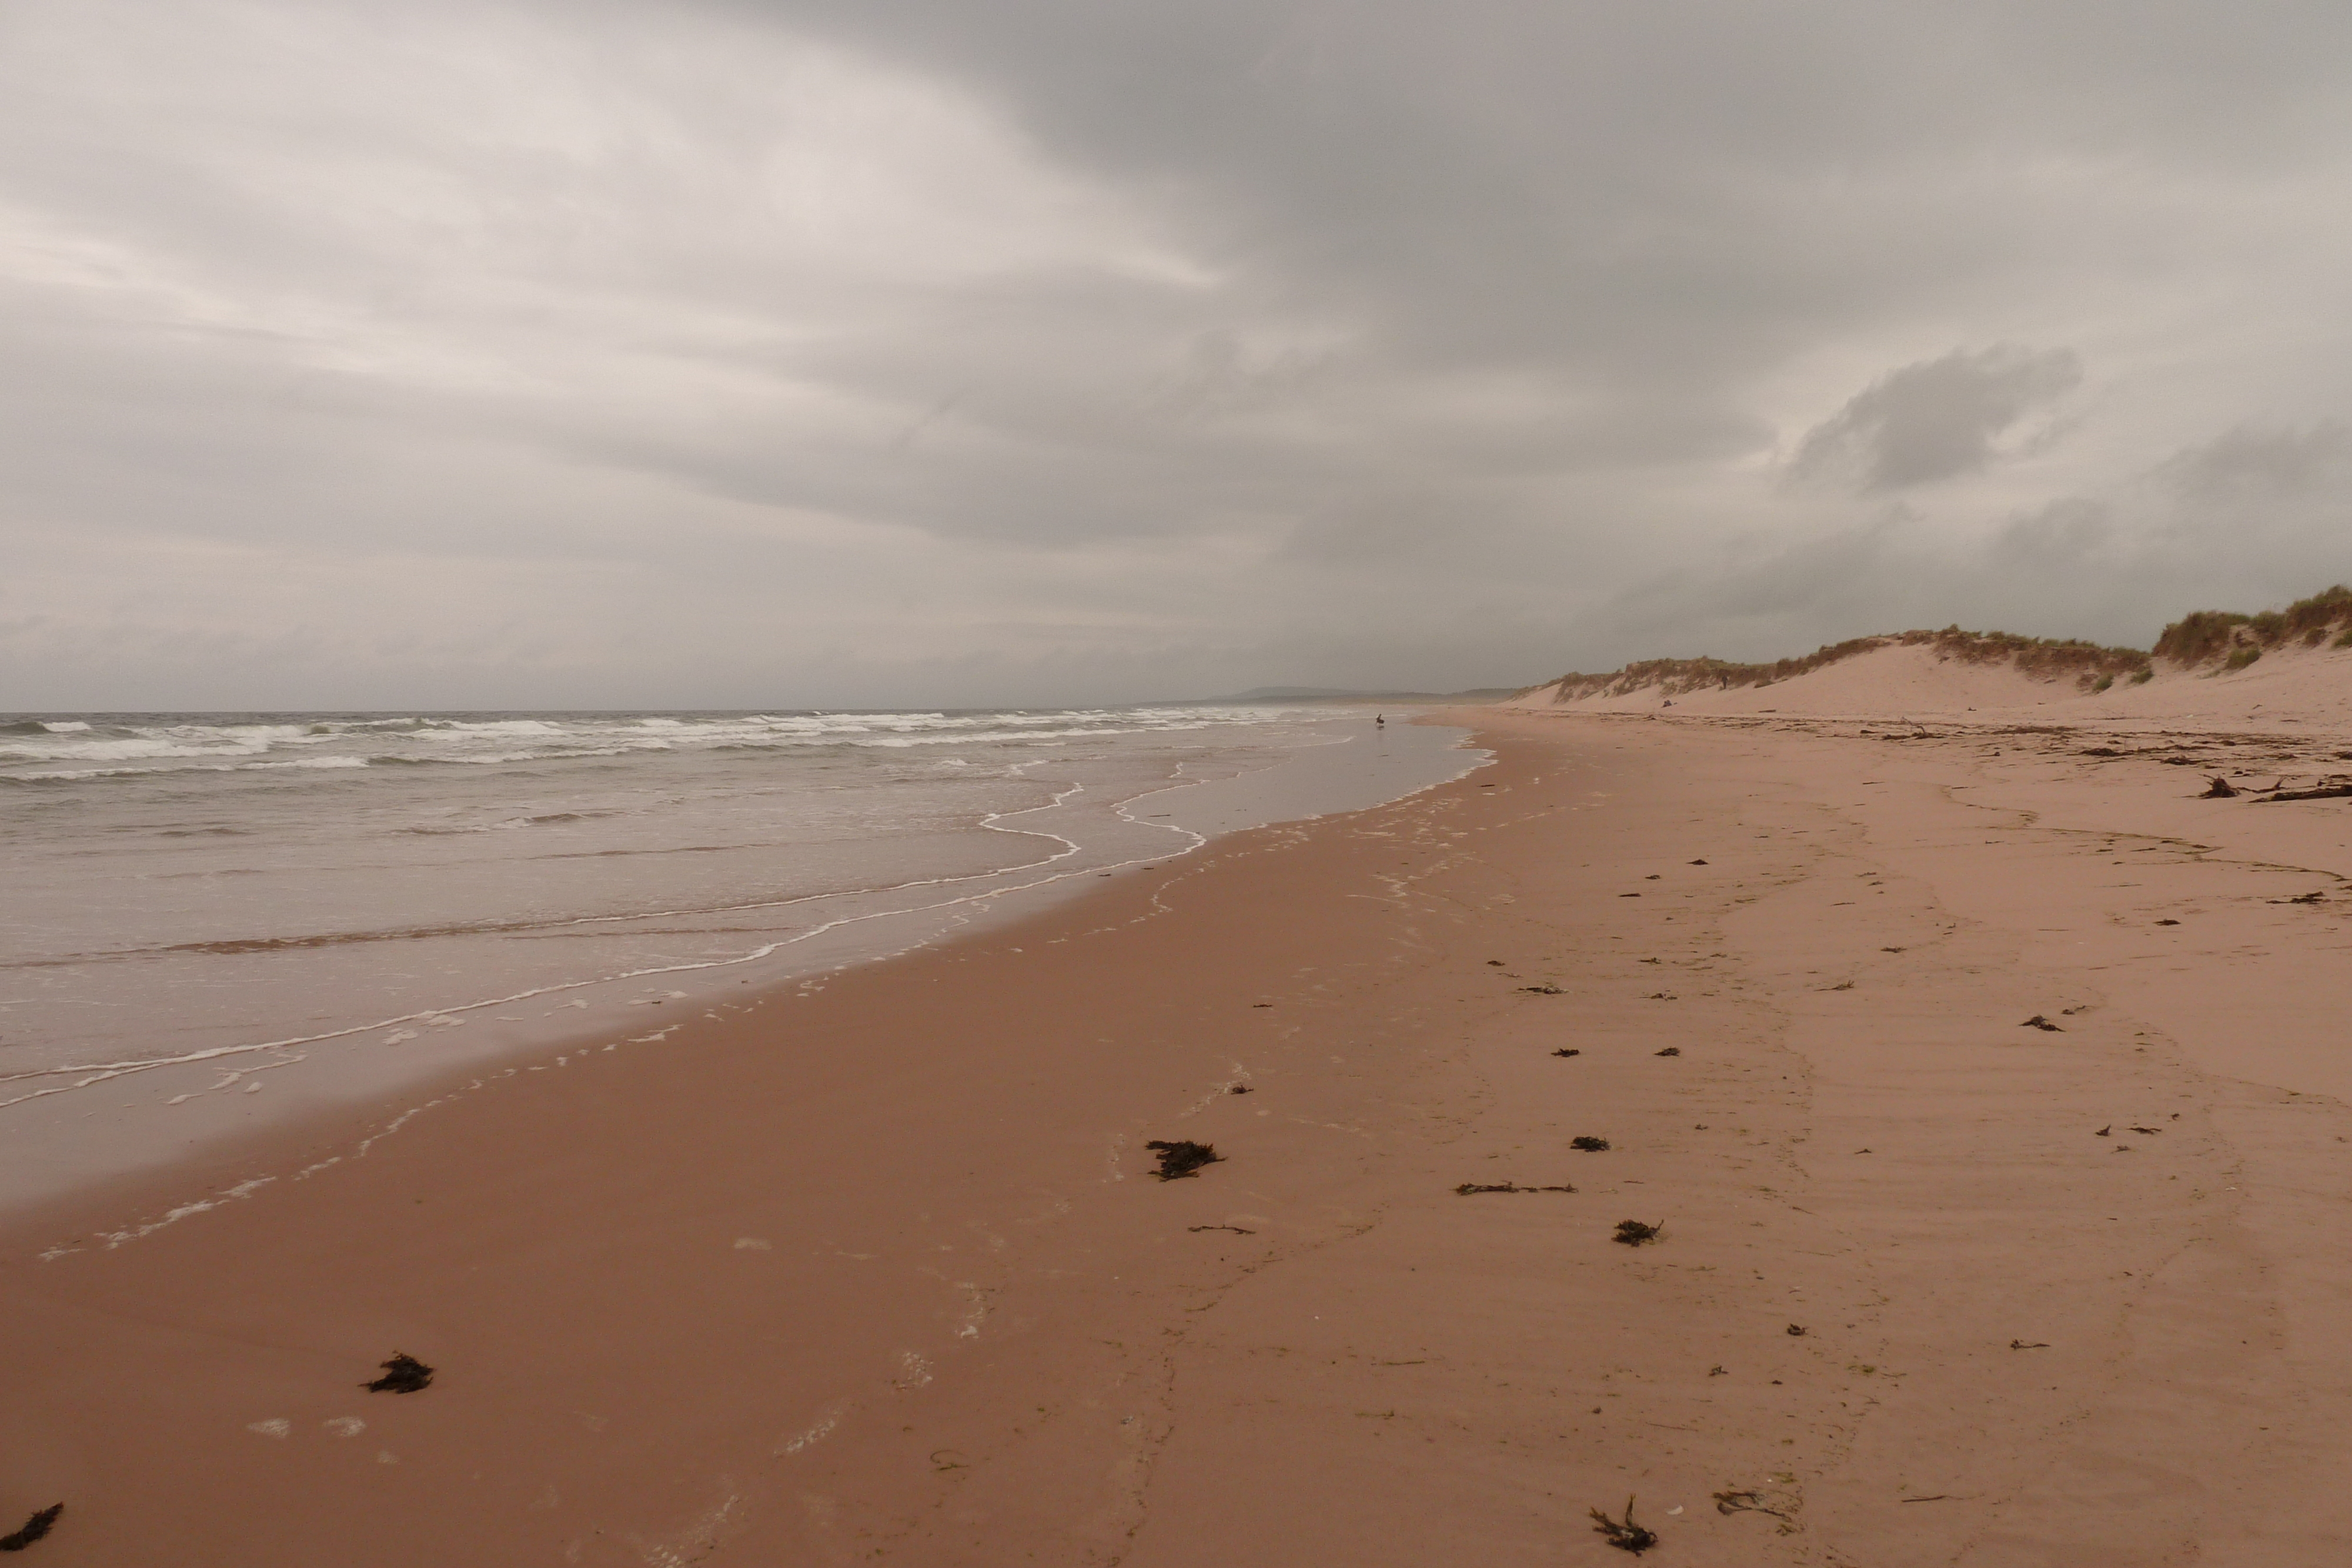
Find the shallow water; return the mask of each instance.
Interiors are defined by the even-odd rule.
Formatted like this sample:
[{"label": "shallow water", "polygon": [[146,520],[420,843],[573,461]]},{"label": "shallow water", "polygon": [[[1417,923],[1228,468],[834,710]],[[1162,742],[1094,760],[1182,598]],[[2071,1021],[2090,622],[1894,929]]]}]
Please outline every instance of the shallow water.
[{"label": "shallow water", "polygon": [[0,921],[0,1201],[19,1203],[184,1153],[224,1135],[535,1045],[642,1027],[638,1043],[656,1043],[674,1019],[717,999],[937,940],[1239,828],[1370,805],[1458,775],[1475,763],[1455,730],[1372,722],[1358,710],[1185,707],[1036,713],[38,716],[0,718],[0,839],[9,893]]}]

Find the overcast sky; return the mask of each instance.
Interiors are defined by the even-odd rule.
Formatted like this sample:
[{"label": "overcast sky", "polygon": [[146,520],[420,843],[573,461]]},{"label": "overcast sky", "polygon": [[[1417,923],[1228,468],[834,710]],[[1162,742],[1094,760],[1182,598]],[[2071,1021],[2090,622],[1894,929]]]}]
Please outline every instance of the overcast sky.
[{"label": "overcast sky", "polygon": [[1119,700],[1285,684],[1438,688],[1518,684],[1656,654],[1773,657],[1859,632],[1950,622],[2141,644],[2184,609],[2280,603],[2352,573],[2352,5],[2101,0],[0,0],[0,707],[70,708],[957,705]]}]

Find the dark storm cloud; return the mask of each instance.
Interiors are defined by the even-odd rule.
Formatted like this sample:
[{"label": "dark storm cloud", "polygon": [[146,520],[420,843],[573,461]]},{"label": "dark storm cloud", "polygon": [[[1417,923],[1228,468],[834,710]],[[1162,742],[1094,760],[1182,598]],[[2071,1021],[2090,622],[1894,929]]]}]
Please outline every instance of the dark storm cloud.
[{"label": "dark storm cloud", "polygon": [[1087,700],[1263,683],[1496,685],[1656,652],[1764,654],[1916,619],[2116,635],[2224,591],[2276,599],[2336,576],[2352,359],[2336,301],[2352,237],[2336,196],[2352,163],[2352,10],[2311,3],[1563,4],[1380,0],[589,0],[0,4],[0,406],[13,447],[1,472],[0,704]]}]

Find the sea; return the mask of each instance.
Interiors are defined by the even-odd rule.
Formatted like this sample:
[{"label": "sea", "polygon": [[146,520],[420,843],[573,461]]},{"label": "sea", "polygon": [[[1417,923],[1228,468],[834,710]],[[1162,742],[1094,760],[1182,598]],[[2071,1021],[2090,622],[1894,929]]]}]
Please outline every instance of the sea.
[{"label": "sea", "polygon": [[656,1050],[685,1018],[737,998],[940,941],[1194,851],[1223,832],[1376,805],[1463,775],[1485,759],[1455,727],[1377,720],[1371,708],[1236,704],[1009,711],[0,714],[0,1206],[31,1205],[314,1112],[480,1071],[520,1071],[583,1040]]}]

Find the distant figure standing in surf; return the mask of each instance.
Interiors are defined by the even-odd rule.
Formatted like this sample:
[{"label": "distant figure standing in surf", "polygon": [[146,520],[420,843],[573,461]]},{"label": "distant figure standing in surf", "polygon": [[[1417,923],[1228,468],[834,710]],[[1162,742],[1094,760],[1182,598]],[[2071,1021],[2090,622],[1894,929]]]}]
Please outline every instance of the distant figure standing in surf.
[{"label": "distant figure standing in surf", "polygon": [[1377,728],[1384,728],[1385,722],[1383,714],[1376,714],[1375,723]]}]

